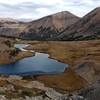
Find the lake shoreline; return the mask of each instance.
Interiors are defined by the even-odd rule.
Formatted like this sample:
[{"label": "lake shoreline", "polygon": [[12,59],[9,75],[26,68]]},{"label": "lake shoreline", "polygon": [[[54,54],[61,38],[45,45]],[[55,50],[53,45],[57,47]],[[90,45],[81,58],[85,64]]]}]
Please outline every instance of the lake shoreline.
[{"label": "lake shoreline", "polygon": [[[18,50],[14,47],[9,47],[4,44],[2,44],[2,48],[3,48],[3,46],[8,49],[2,49],[0,51],[1,52],[0,56],[1,54],[0,59],[0,65],[7,64],[15,63],[20,60],[25,58],[33,56],[35,53],[30,51],[25,51],[19,50],[16,54],[16,50]],[[5,39],[5,41],[6,41],[6,40]]]},{"label": "lake shoreline", "polygon": [[[49,58],[49,55],[44,53],[34,52],[31,50],[26,50],[25,48],[30,45],[27,44],[15,44],[15,46],[14,46],[18,51],[17,55],[16,56],[19,54],[19,58],[20,56],[21,58],[21,60],[18,59],[18,63],[15,58],[15,61],[17,62],[13,63],[4,65],[0,65],[0,73],[3,73],[9,75],[14,75],[25,76],[29,75],[29,76],[33,75],[37,76],[36,75],[42,76],[43,75],[59,75],[60,73],[62,74],[65,70],[66,67],[68,67],[68,65],[60,62],[56,60]],[[30,55],[27,53],[29,53],[32,54],[30,53],[34,54],[31,58]],[[25,52],[22,55],[21,57],[21,53],[20,55],[19,52]],[[24,58],[25,56],[29,56],[24,59],[22,59],[22,56]],[[8,71],[5,70],[8,69]]]}]

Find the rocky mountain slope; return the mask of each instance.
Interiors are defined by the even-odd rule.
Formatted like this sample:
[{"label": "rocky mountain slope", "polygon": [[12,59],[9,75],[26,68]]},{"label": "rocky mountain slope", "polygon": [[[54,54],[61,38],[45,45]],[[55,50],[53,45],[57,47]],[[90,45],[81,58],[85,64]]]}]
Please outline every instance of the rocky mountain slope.
[{"label": "rocky mountain slope", "polygon": [[63,31],[62,32],[60,36],[59,34],[58,38],[57,36],[58,40],[84,40],[91,39],[100,38],[100,7],[99,7],[95,9],[82,18],[73,25],[67,28]]},{"label": "rocky mountain slope", "polygon": [[51,15],[47,16],[37,20],[29,22],[22,22],[12,19],[0,19],[0,36],[15,37],[23,39],[34,40],[85,40],[96,39],[100,38],[100,7],[98,7],[86,15],[82,18],[80,18],[74,15],[69,12],[65,11],[61,12]]},{"label": "rocky mountain slope", "polygon": [[78,17],[74,15],[69,12],[65,11],[57,13],[56,14],[44,17],[35,21],[30,22],[28,25],[28,26],[24,32],[20,35],[22,37],[20,38],[29,39],[33,39],[46,40],[46,39],[55,37],[59,35],[61,31],[62,31],[68,27],[73,24],[80,19],[78,18],[80,17]]}]

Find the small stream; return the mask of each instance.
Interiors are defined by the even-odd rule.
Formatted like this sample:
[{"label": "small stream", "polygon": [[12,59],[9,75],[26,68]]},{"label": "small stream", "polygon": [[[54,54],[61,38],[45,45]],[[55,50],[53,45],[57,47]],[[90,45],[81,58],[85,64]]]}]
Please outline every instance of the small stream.
[{"label": "small stream", "polygon": [[[1,74],[14,75],[19,75],[23,76],[30,75],[38,75],[53,74],[58,74],[63,73],[66,67],[68,67],[68,65],[60,62],[56,60],[49,58],[49,55],[44,53],[35,52],[35,56],[25,58],[16,62],[17,63],[9,64],[0,65],[0,72]],[[15,47],[20,49],[21,50],[25,51],[25,49],[23,49],[29,45],[21,44],[16,44]]]}]

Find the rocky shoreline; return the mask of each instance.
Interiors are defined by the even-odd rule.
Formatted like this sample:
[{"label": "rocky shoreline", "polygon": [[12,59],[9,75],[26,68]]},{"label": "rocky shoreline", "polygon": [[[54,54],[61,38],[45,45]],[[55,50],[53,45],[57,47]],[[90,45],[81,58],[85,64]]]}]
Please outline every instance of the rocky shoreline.
[{"label": "rocky shoreline", "polygon": [[4,40],[3,38],[0,38],[1,39],[0,42],[0,64],[6,64],[15,63],[15,62],[24,58],[33,56],[35,54],[33,52],[29,51],[21,51],[21,50],[14,47],[14,41],[7,39]]}]

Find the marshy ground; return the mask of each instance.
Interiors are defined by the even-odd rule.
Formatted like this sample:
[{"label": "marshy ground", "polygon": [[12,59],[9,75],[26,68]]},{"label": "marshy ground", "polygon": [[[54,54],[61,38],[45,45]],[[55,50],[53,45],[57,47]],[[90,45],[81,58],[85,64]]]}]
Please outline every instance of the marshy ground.
[{"label": "marshy ground", "polygon": [[[59,84],[60,84],[57,80],[57,77],[59,81],[59,78],[63,76],[63,79],[62,78],[60,79],[63,80],[65,80],[61,82],[62,85],[64,82],[65,81],[65,85],[64,89],[66,89],[67,85],[68,85],[68,87],[71,87],[72,90],[79,87],[84,86],[84,82],[83,82],[82,78],[86,80],[89,84],[93,83],[94,81],[98,79],[98,77],[100,70],[100,40],[95,40],[93,41],[82,41],[64,42],[53,41],[49,42],[31,42],[31,46],[27,49],[31,49],[40,52],[44,52],[50,54],[50,57],[59,61],[69,64],[69,69],[67,69],[63,75],[51,76],[40,76],[39,79],[44,81],[47,82],[49,81],[50,82],[56,86]],[[81,78],[78,76],[79,74],[81,77]],[[75,88],[73,88],[74,86],[75,85]],[[75,77],[76,74],[77,77]],[[57,81],[56,84],[55,81]],[[57,87],[62,87],[60,86],[59,86]],[[74,73],[75,75],[73,75]],[[71,83],[72,81],[72,85]],[[74,82],[75,84],[73,84]]]}]

